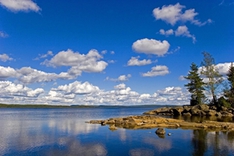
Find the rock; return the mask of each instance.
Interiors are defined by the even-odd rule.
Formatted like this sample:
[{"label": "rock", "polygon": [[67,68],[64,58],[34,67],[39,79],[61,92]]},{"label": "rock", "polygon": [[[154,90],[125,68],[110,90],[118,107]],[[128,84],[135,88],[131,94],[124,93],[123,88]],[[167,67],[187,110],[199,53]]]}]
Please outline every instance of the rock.
[{"label": "rock", "polygon": [[193,107],[190,111],[191,115],[198,116],[200,116],[201,112],[200,114],[201,110],[199,110],[199,109],[194,107],[194,109]]},{"label": "rock", "polygon": [[191,106],[183,106],[184,110],[184,113],[190,112],[191,108]]},{"label": "rock", "polygon": [[216,112],[215,116],[220,117],[222,117],[222,114],[220,112]]},{"label": "rock", "polygon": [[184,110],[184,108],[182,107],[176,107],[172,109],[174,115],[180,116],[181,114]]},{"label": "rock", "polygon": [[215,106],[210,106],[209,109],[212,110],[217,110],[217,107]]},{"label": "rock", "polygon": [[168,133],[168,136],[171,136],[171,133]]},{"label": "rock", "polygon": [[221,106],[221,111],[227,111],[229,109],[227,107]]},{"label": "rock", "polygon": [[217,112],[214,110],[210,110],[208,111],[207,111],[206,115],[209,116],[216,116]]},{"label": "rock", "polygon": [[158,135],[164,135],[166,133],[164,129],[163,128],[159,128],[154,132]]},{"label": "rock", "polygon": [[209,110],[209,106],[205,104],[198,104],[200,105],[196,105],[191,108],[194,109],[198,109],[202,111],[208,111]]},{"label": "rock", "polygon": [[171,111],[171,107],[163,107],[161,108],[155,109],[151,111],[150,111],[143,113],[147,115],[151,115],[156,114],[154,115],[158,114],[162,114],[165,113],[166,114],[171,113],[169,114],[173,113]]},{"label": "rock", "polygon": [[222,111],[219,113],[221,113],[223,117],[233,117],[233,114],[228,112],[229,111]]}]

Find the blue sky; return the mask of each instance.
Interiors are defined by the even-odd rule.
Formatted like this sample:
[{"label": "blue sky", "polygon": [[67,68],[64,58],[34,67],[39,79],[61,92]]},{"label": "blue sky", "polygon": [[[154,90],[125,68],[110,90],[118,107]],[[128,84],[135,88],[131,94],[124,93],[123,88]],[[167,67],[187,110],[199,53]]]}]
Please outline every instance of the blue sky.
[{"label": "blue sky", "polygon": [[104,0],[100,1],[96,0],[70,0],[69,3],[61,0],[0,0],[0,103],[16,103],[57,104],[118,105],[147,104],[188,104],[190,95],[183,86],[187,82],[181,78],[188,73],[192,61],[199,66],[203,58],[202,52],[207,50],[215,59],[217,67],[221,74],[226,74],[230,65],[234,60],[233,52],[234,48],[234,0],[192,1],[182,0],[178,1],[170,0],[161,1],[153,0],[144,1],[140,0],[130,1]]}]

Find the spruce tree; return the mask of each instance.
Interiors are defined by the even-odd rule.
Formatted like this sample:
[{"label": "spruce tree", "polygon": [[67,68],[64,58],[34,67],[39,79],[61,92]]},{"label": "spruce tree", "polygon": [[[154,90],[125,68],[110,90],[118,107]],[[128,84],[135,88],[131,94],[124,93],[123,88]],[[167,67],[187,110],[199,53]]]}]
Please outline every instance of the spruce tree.
[{"label": "spruce tree", "polygon": [[190,103],[191,105],[202,104],[202,102],[205,97],[204,93],[202,92],[205,90],[204,87],[205,84],[201,78],[200,78],[197,65],[194,63],[192,63],[190,67],[191,69],[188,74],[189,75],[184,78],[190,81],[189,83],[185,85],[190,93],[191,93],[191,103]]},{"label": "spruce tree", "polygon": [[227,77],[227,78],[229,85],[229,91],[228,89],[225,93],[226,98],[227,96],[227,100],[233,107],[234,103],[234,67],[232,62],[228,72]]}]

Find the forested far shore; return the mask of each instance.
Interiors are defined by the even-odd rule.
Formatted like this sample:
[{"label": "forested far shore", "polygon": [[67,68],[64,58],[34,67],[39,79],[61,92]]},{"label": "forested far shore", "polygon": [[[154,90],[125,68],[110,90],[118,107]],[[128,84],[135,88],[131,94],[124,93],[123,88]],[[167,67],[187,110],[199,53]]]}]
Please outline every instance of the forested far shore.
[{"label": "forested far shore", "polygon": [[0,108],[77,108],[92,107],[96,107],[98,106],[94,106],[80,105],[66,105],[68,106],[64,105],[54,105],[38,104],[0,104]]}]

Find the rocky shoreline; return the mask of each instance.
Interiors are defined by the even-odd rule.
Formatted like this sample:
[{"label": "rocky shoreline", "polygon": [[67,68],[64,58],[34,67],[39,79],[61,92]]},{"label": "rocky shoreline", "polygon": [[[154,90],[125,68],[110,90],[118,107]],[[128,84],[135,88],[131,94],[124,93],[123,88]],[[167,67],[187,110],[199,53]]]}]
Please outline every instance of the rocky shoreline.
[{"label": "rocky shoreline", "polygon": [[224,107],[223,106],[219,108],[215,106],[211,106],[203,104],[199,105],[191,106],[187,106],[189,105],[174,107],[164,107],[157,109],[152,110],[144,113],[146,115],[159,115],[176,116],[208,116],[225,117],[234,117],[234,108],[230,108]]},{"label": "rocky shoreline", "polygon": [[184,120],[168,118],[158,116],[158,115],[162,115],[185,116],[216,116],[221,118],[222,117],[233,117],[234,111],[234,109],[222,108],[219,110],[213,106],[203,105],[198,105],[196,106],[192,106],[170,107],[164,107],[146,112],[142,115],[136,116],[132,116],[116,118],[112,118],[104,120],[94,120],[88,121],[88,123],[93,124],[109,125],[109,129],[111,130],[115,130],[119,128],[132,129],[141,129],[162,128],[166,128],[175,129],[179,128],[184,129],[203,129],[209,131],[234,131],[234,123],[230,122],[207,121],[189,122],[188,122]]}]

